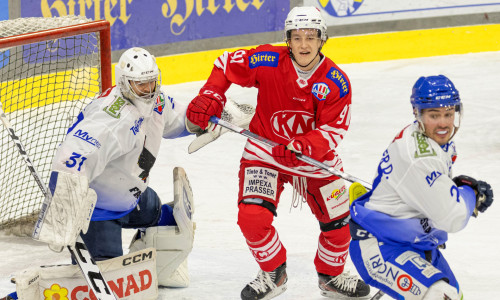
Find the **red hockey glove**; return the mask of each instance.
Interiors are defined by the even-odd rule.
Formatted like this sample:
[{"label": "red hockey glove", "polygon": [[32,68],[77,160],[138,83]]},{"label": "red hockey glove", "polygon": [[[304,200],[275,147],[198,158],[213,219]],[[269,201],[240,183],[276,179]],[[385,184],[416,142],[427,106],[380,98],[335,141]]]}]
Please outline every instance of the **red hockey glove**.
[{"label": "red hockey glove", "polygon": [[289,167],[293,167],[297,166],[301,164],[301,161],[298,160],[296,154],[292,151],[288,149],[287,150],[287,146],[280,144],[281,145],[274,146],[272,149],[272,155],[275,160],[279,163],[285,166]]},{"label": "red hockey glove", "polygon": [[310,144],[307,139],[299,137],[297,137],[288,144],[287,148],[293,151],[301,153],[307,156],[311,156],[312,152],[312,148]]},{"label": "red hockey glove", "polygon": [[202,128],[202,129],[206,129],[211,116],[216,116],[220,118],[222,113],[223,107],[226,101],[226,97],[222,93],[218,93],[212,89],[202,88],[199,93],[190,103],[187,110],[186,115],[187,119],[194,124]]}]

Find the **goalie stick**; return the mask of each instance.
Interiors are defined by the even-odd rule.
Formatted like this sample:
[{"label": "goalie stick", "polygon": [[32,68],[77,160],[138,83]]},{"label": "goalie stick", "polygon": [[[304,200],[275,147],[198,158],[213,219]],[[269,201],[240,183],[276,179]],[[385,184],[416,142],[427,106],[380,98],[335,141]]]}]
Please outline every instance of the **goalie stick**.
[{"label": "goalie stick", "polygon": [[[329,166],[312,158],[307,156],[300,153],[295,153],[298,159],[324,170],[334,175],[344,179],[350,182],[358,182],[368,189],[371,189],[371,184],[360,179]],[[261,143],[265,145],[273,147],[279,145],[279,144],[275,142],[258,135],[250,131],[223,120],[213,115],[210,119],[211,122],[219,125],[232,131],[242,135],[246,137]]]},{"label": "goalie stick", "polygon": [[[115,300],[117,299],[110,289],[98,267],[91,256],[80,235],[79,235],[74,246],[67,246],[72,256],[78,264],[89,286],[94,292],[96,296],[99,300]],[[36,170],[19,138],[16,134],[0,103],[0,118],[13,141],[16,145],[27,166],[42,192],[44,196],[44,200],[32,236],[33,239],[38,239],[39,235],[39,230],[44,221],[48,207],[50,206],[51,196],[46,185],[44,183]]]},{"label": "goalie stick", "polygon": [[[369,190],[372,190],[372,185],[369,183],[353,176],[333,168],[325,164],[300,153],[296,153],[297,158],[301,160],[326,171],[330,173],[353,183],[357,182]],[[266,145],[273,147],[278,145],[278,143],[258,135],[250,131],[223,120],[213,115],[210,119],[211,122],[219,125],[232,131],[242,135],[246,137]],[[376,300],[380,299],[385,293],[380,290],[370,299]]]}]

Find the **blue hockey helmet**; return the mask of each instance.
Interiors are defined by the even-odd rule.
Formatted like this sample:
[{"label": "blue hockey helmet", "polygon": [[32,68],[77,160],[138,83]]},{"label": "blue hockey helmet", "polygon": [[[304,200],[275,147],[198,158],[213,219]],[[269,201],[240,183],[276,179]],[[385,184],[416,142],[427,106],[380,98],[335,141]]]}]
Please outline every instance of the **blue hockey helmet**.
[{"label": "blue hockey helmet", "polygon": [[452,106],[460,105],[460,98],[459,93],[452,82],[445,75],[438,75],[436,76],[420,77],[413,86],[411,98],[411,103],[414,108],[421,109]]},{"label": "blue hockey helmet", "polygon": [[411,98],[411,103],[413,107],[415,116],[423,133],[425,134],[425,125],[422,116],[424,110],[427,109],[444,107],[448,109],[453,109],[455,113],[454,122],[454,130],[450,137],[451,140],[460,127],[463,109],[459,93],[450,79],[443,75],[438,75],[436,76],[420,77],[413,86]]}]

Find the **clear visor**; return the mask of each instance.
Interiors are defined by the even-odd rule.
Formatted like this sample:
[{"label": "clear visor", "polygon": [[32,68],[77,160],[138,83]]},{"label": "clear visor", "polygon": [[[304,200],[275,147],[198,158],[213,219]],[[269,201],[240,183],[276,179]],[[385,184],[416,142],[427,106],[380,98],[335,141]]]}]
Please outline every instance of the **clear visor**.
[{"label": "clear visor", "polygon": [[161,81],[161,73],[159,73],[158,76],[154,76],[146,77],[140,80],[136,80],[135,78],[126,78],[129,88],[130,93],[132,94],[135,99],[140,99],[148,102],[155,99],[159,92],[159,85]]},{"label": "clear visor", "polygon": [[295,42],[308,41],[312,42],[314,41],[321,40],[320,36],[321,32],[317,29],[307,28],[300,28],[302,29],[297,29],[289,30],[286,35],[286,40],[289,41]]},{"label": "clear visor", "polygon": [[424,133],[426,125],[432,127],[437,125],[442,126],[447,126],[453,127],[453,132],[450,139],[455,135],[461,124],[461,120],[463,116],[463,107],[461,103],[456,105],[445,106],[434,108],[419,109],[415,108],[415,116],[420,125],[420,126]]}]

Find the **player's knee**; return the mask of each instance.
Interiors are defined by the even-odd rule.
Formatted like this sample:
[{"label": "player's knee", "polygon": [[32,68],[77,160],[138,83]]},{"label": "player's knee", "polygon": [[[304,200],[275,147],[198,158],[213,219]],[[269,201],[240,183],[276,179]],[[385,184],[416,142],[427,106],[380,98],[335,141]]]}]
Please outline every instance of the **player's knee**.
[{"label": "player's knee", "polygon": [[264,238],[267,233],[271,230],[271,226],[273,218],[273,213],[267,208],[260,205],[252,204],[248,204],[242,203],[237,207],[239,207],[238,218],[238,224],[243,234],[247,240],[252,241],[258,241]]},{"label": "player's knee", "polygon": [[458,292],[456,288],[452,286],[443,280],[440,280],[431,285],[431,286],[426,293],[423,299],[425,300],[440,299],[460,300],[459,292]]},{"label": "player's knee", "polygon": [[351,238],[349,230],[348,219],[349,221],[349,216],[347,216],[342,218],[332,221],[328,223],[320,223],[320,227],[322,234],[326,239],[334,244],[339,245],[347,244]]}]

